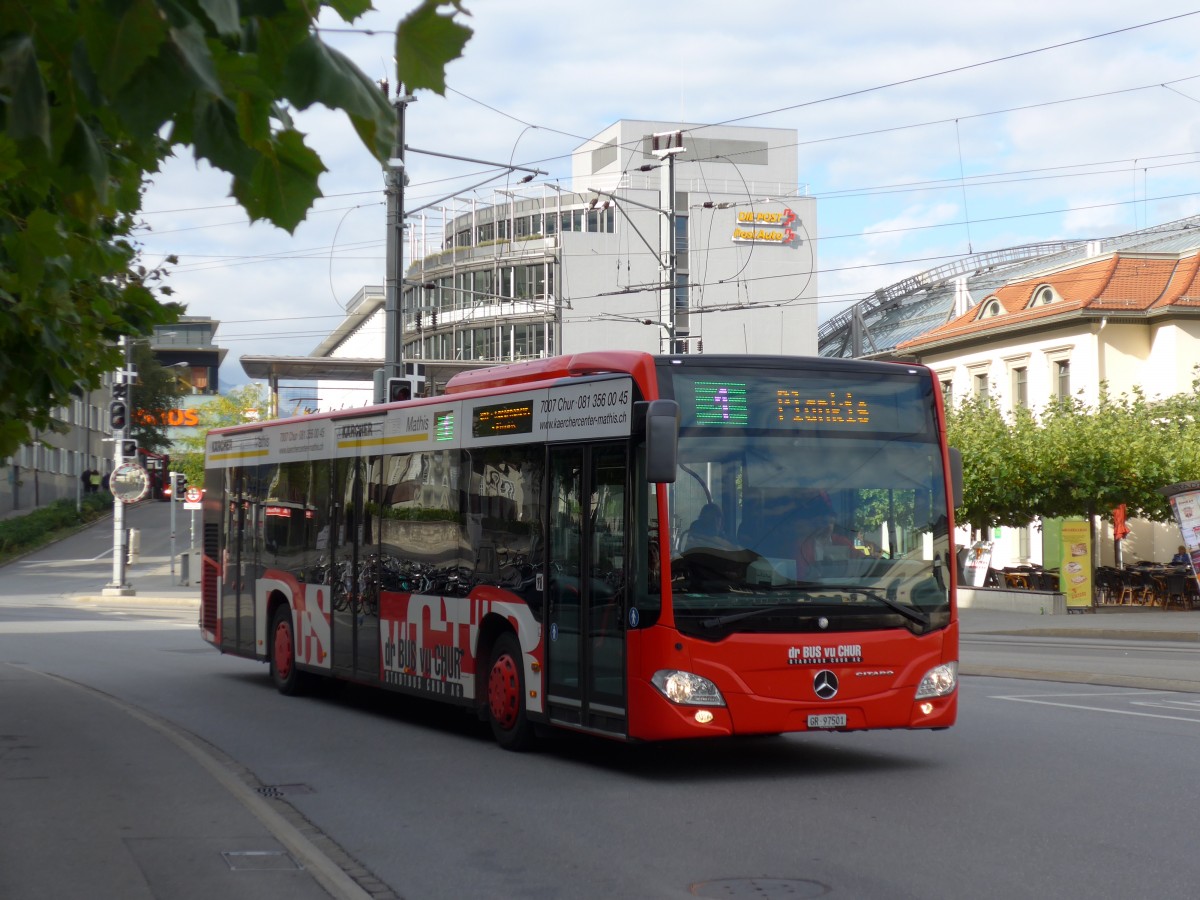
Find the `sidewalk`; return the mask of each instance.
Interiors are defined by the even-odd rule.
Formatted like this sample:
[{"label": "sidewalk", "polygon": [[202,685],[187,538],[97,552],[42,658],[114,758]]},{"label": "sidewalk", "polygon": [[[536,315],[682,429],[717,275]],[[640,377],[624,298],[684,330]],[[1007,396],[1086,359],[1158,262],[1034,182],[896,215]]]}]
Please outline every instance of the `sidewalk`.
[{"label": "sidewalk", "polygon": [[179,606],[200,608],[200,562],[198,554],[187,561],[188,566],[189,584],[182,582],[183,554],[176,554],[173,575],[170,556],[142,556],[139,561],[126,569],[126,582],[134,593],[127,595],[104,595],[103,590],[111,578],[111,574],[103,576],[98,575],[95,586],[71,595],[72,599],[78,602],[103,603],[120,603],[129,602],[154,606]]},{"label": "sidewalk", "polygon": [[1200,642],[1200,610],[1164,610],[1160,608],[1128,607],[1098,607],[1096,611],[1053,616],[1029,613],[1007,612],[972,608],[960,610],[960,630],[963,635],[978,634],[1017,635],[1036,637],[1069,637],[1102,640],[1140,640]]},{"label": "sidewalk", "polygon": [[369,896],[304,835],[304,823],[290,821],[296,814],[256,792],[254,779],[213,748],[168,723],[106,695],[13,662],[0,663],[0,810],[0,898],[82,897],[136,900],[155,898],[245,900],[309,900],[333,897],[363,900]]}]

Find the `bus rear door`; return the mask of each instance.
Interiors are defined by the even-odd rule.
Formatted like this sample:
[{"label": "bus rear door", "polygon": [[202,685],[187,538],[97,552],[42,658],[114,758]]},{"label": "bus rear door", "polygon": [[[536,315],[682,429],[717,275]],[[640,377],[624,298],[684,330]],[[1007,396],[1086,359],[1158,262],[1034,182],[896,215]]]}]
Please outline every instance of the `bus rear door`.
[{"label": "bus rear door", "polygon": [[629,558],[627,541],[628,451],[625,443],[550,447],[550,510],[546,591],[548,713],[553,722],[611,735],[626,736],[624,615],[626,610],[625,566]]}]

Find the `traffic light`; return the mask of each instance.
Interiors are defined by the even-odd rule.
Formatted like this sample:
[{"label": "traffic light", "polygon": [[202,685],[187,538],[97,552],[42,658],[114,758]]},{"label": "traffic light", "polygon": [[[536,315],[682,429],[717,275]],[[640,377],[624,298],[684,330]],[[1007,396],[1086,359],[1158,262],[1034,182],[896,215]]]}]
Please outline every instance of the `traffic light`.
[{"label": "traffic light", "polygon": [[387,381],[387,398],[388,402],[396,402],[409,400],[416,396],[415,385],[412,379],[406,378],[389,378]]},{"label": "traffic light", "polygon": [[132,459],[136,457],[138,448],[138,443],[136,439],[121,439],[122,457],[125,459]]},{"label": "traffic light", "polygon": [[112,399],[115,400],[125,401],[128,397],[128,385],[122,382],[112,384],[111,389]]},{"label": "traffic light", "polygon": [[113,400],[110,405],[110,425],[114,431],[120,431],[125,429],[128,423],[127,406],[124,400]]},{"label": "traffic light", "polygon": [[171,496],[173,500],[182,501],[185,499],[186,489],[186,478],[183,473],[175,472],[171,473]]}]

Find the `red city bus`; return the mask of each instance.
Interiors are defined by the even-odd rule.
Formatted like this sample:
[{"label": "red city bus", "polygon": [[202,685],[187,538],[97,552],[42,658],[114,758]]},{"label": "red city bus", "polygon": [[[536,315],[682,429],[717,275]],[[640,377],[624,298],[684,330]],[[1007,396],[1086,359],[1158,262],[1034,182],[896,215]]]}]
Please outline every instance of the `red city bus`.
[{"label": "red city bus", "polygon": [[276,687],[288,695],[323,675],[455,703],[489,720],[495,737],[507,749],[525,748],[536,726],[556,726],[627,741],[830,730],[946,728],[956,719],[958,638],[952,529],[962,467],[947,446],[937,379],[923,366],[833,359],[737,356],[656,356],[614,350],[467,371],[451,379],[443,396],[210,431],[207,441],[201,631],[221,651],[267,662]]},{"label": "red city bus", "polygon": [[150,486],[149,496],[154,499],[163,500],[170,500],[171,492],[169,481],[170,463],[169,454],[154,452],[138,446],[137,451],[137,460],[146,471]]}]

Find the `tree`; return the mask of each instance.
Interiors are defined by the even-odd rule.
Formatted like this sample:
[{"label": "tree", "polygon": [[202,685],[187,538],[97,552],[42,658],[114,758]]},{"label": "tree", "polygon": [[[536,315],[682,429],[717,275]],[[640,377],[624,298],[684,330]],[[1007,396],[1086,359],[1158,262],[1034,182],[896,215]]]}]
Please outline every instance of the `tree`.
[{"label": "tree", "polygon": [[[371,7],[367,0],[116,0],[106,3],[65,0],[0,0],[0,360],[0,458],[13,453],[37,429],[53,429],[51,410],[68,402],[71,389],[96,390],[103,372],[119,368],[118,337],[148,335],[155,325],[174,321],[180,306],[159,298],[171,296],[165,270],[139,266],[135,232],[147,179],[175,149],[185,147],[231,176],[231,192],[249,215],[293,232],[320,194],[316,181],[325,167],[293,124],[292,113],[319,103],[345,112],[362,143],[382,162],[391,154],[396,114],[384,93],[344,56],[321,41],[314,24],[326,6],[350,23]],[[409,89],[445,90],[444,66],[459,55],[472,32],[454,18],[466,13],[457,0],[424,0],[398,26],[395,46],[399,79]]]},{"label": "tree", "polygon": [[201,486],[204,482],[204,455],[207,435],[210,429],[243,424],[261,418],[269,407],[269,399],[265,386],[252,383],[231,390],[198,408],[199,425],[176,443],[176,450],[172,458],[172,470],[184,473],[188,484]]},{"label": "tree", "polygon": [[1026,525],[1035,514],[1028,511],[1039,503],[1040,473],[1033,464],[1036,442],[1036,424],[1027,410],[1021,410],[1013,417],[1006,417],[991,397],[969,397],[947,414],[948,442],[963,454],[964,504],[957,513],[959,519],[981,532],[997,525],[1017,526]]}]

